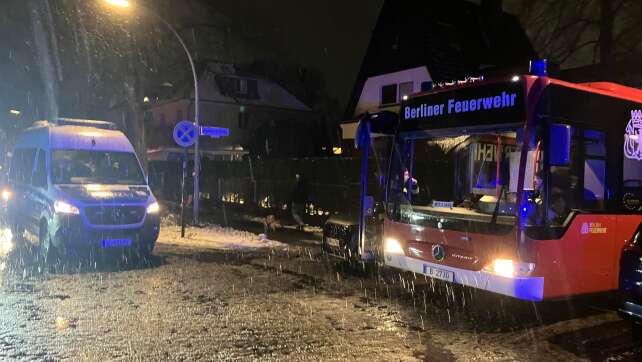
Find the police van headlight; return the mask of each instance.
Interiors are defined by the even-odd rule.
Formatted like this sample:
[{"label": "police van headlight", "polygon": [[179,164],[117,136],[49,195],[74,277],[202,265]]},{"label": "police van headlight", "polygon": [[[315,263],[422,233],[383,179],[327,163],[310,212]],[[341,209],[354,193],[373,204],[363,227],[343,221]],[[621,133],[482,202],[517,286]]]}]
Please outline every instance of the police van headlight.
[{"label": "police van headlight", "polygon": [[78,215],[80,212],[78,208],[66,202],[58,200],[54,204],[54,209],[56,213],[63,214],[67,214]]},{"label": "police van headlight", "polygon": [[160,208],[158,202],[154,202],[147,207],[147,213],[150,214],[155,214],[159,212]]},{"label": "police van headlight", "polygon": [[6,202],[10,200],[12,196],[12,192],[10,190],[6,189],[4,189],[3,191],[2,189],[1,196],[2,200]]}]

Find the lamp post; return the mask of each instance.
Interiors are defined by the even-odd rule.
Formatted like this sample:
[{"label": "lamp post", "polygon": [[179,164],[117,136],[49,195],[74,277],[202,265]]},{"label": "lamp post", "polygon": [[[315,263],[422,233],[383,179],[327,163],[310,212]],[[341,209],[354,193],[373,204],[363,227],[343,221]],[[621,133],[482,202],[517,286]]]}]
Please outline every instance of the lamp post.
[{"label": "lamp post", "polygon": [[[176,38],[183,48],[188,59],[191,68],[194,84],[194,124],[197,131],[194,146],[194,176],[193,219],[194,224],[198,226],[199,220],[200,186],[200,148],[199,141],[200,135],[199,112],[199,94],[198,79],[194,63],[190,52],[184,41],[174,27],[158,14],[143,6],[137,4],[137,8],[150,15],[165,25]],[[127,0],[104,0],[106,4],[122,8],[128,8],[133,5]]]}]

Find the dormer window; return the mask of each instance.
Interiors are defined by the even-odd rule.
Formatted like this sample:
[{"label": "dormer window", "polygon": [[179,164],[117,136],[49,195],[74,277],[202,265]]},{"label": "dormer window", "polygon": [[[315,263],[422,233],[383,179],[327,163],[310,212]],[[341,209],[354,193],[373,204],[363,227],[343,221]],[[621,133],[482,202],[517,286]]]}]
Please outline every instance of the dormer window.
[{"label": "dormer window", "polygon": [[258,88],[258,81],[255,79],[244,78],[229,76],[217,76],[216,80],[220,90],[223,95],[235,98],[252,99],[259,99]]},{"label": "dormer window", "polygon": [[245,95],[249,94],[248,93],[248,81],[247,79],[239,78],[238,81],[238,94]]}]

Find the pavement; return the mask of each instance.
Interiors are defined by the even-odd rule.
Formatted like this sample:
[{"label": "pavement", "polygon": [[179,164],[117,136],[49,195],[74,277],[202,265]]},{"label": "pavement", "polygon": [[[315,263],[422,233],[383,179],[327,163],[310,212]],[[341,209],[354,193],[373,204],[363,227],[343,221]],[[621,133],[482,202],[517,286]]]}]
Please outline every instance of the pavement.
[{"label": "pavement", "polygon": [[0,360],[80,360],[95,361],[166,360],[181,361],[204,360],[316,360],[409,361],[635,361],[642,355],[642,346],[633,336],[630,325],[612,311],[609,299],[601,297],[553,303],[531,304],[376,267],[370,275],[356,272],[345,264],[321,253],[319,228],[301,232],[287,227],[270,234],[268,239],[260,238],[261,225],[246,221],[235,224],[235,228],[214,226],[188,230],[187,238],[181,239],[177,225],[164,225],[152,259],[140,266],[114,262],[75,264],[60,273],[41,272],[30,266],[29,261],[15,262],[0,275]]}]

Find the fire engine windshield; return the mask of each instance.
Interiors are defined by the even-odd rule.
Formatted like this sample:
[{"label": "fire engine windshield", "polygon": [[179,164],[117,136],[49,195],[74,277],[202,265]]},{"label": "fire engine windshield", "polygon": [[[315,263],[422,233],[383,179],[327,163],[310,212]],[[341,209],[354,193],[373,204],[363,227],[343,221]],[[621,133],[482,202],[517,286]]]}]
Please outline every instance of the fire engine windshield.
[{"label": "fire engine windshield", "polygon": [[474,132],[465,131],[455,132],[426,133],[418,137],[402,138],[395,145],[392,155],[388,199],[389,213],[393,220],[421,225],[445,218],[510,226],[514,225],[517,183],[521,148],[518,133],[522,131],[517,127],[504,127]]}]

